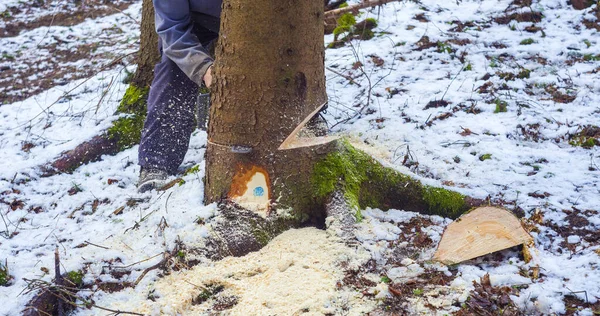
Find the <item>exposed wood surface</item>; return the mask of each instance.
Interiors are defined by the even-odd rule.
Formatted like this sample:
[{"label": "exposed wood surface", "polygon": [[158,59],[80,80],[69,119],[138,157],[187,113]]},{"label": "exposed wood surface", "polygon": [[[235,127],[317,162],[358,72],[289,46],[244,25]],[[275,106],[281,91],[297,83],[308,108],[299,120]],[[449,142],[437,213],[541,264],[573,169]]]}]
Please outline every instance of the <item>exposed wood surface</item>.
[{"label": "exposed wood surface", "polygon": [[462,216],[448,226],[445,231],[433,259],[446,264],[455,264],[484,255],[494,252],[530,242],[532,238],[523,228],[518,218],[508,211],[502,208],[496,207],[479,207]]},{"label": "exposed wood surface", "polygon": [[340,138],[339,136],[332,136],[310,137],[299,137],[300,132],[306,125],[327,103],[323,103],[306,117],[292,132],[282,143],[277,150],[282,150],[313,146],[325,144],[331,142]]},{"label": "exposed wood surface", "polygon": [[244,208],[255,212],[262,216],[267,216],[270,204],[271,191],[269,175],[265,169],[257,166],[248,167],[240,165],[237,173],[233,178],[228,198]]}]

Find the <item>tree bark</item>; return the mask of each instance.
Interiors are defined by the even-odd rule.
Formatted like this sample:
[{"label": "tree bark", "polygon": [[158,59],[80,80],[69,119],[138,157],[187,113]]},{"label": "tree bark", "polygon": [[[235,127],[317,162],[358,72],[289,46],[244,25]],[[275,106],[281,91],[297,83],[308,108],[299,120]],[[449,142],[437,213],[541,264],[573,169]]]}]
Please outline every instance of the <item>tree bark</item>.
[{"label": "tree bark", "polygon": [[[245,193],[250,200],[254,197],[265,197],[273,203],[257,205],[256,210],[265,213],[286,209],[291,211],[296,218],[323,219],[323,205],[312,196],[310,178],[317,158],[327,152],[327,145],[284,151],[277,150],[279,146],[302,120],[326,101],[324,69],[323,3],[319,1],[271,0],[254,1],[251,5],[242,0],[225,0],[223,6],[220,35],[216,53],[208,137],[205,202],[209,203],[226,199],[242,201]],[[262,185],[252,186],[250,182],[255,175],[262,179]]]},{"label": "tree bark", "polygon": [[156,64],[160,59],[160,53],[158,49],[158,36],[155,30],[155,11],[151,0],[144,0],[142,6],[142,19],[140,29],[140,47],[137,59],[137,63],[138,67],[131,83],[139,87],[149,87],[151,84],[154,77],[154,68]]}]

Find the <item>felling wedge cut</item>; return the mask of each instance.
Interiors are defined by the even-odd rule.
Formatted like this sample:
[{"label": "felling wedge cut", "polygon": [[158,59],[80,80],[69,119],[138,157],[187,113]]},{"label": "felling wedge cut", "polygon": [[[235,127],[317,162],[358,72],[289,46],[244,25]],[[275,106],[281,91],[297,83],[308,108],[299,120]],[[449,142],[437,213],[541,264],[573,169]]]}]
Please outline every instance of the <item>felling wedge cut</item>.
[{"label": "felling wedge cut", "polygon": [[331,142],[340,138],[341,137],[335,136],[307,137],[299,137],[300,132],[306,125],[327,103],[323,103],[305,118],[292,132],[282,143],[278,149],[279,150],[284,150],[321,145]]},{"label": "felling wedge cut", "polygon": [[442,236],[442,238],[434,255],[433,260],[441,262],[445,264],[455,264],[484,255],[522,244],[528,244],[533,238],[525,231],[520,222],[513,214],[503,208],[493,207],[479,207],[467,213],[459,218],[448,226]]}]

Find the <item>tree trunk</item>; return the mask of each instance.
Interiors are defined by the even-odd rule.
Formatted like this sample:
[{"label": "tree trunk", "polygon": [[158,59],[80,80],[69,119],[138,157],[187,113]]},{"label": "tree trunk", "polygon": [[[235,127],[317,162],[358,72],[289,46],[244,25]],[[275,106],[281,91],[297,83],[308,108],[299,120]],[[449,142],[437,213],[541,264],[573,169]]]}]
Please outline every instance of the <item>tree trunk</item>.
[{"label": "tree trunk", "polygon": [[158,36],[155,30],[155,13],[152,0],[144,0],[142,6],[142,16],[140,38],[140,47],[137,58],[137,63],[138,67],[131,83],[132,84],[138,87],[149,87],[151,84],[154,77],[154,67],[160,58],[160,54],[158,50]]},{"label": "tree trunk", "polygon": [[310,182],[313,168],[318,157],[326,153],[328,146],[318,146],[282,151],[277,149],[300,122],[316,109],[326,102],[324,67],[323,3],[315,0],[300,1],[292,0],[261,0],[250,3],[242,0],[225,0],[223,6],[220,35],[217,47],[208,137],[205,200],[208,203],[227,198],[264,215],[279,210],[292,210],[295,218],[313,218],[318,220],[323,218],[323,204],[313,196]]}]

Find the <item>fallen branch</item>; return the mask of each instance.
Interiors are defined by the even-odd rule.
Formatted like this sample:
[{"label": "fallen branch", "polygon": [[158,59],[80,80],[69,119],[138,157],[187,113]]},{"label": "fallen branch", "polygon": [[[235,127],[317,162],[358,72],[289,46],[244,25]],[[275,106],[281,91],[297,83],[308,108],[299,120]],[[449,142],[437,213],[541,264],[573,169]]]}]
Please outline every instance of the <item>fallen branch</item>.
[{"label": "fallen branch", "polygon": [[134,283],[133,282],[134,287],[138,285],[140,281],[144,278],[147,273],[153,270],[163,267],[168,261],[169,260],[179,252],[179,247],[175,247],[174,250],[169,253],[167,252],[161,261],[145,269],[138,277]]},{"label": "fallen branch", "polygon": [[48,165],[41,167],[42,172],[42,176],[50,176],[61,173],[68,173],[73,171],[83,164],[100,160],[102,155],[112,155],[118,153],[120,148],[116,139],[111,139],[107,133],[105,133],[94,137],[90,140],[82,143],[72,150],[62,153],[60,157]]},{"label": "fallen branch", "polygon": [[365,1],[361,3],[349,6],[328,11],[325,12],[324,17],[326,21],[328,20],[335,19],[341,15],[351,12],[358,13],[358,10],[366,8],[375,7],[373,6],[383,5],[390,2],[398,1],[400,0],[368,0],[370,1]]}]

